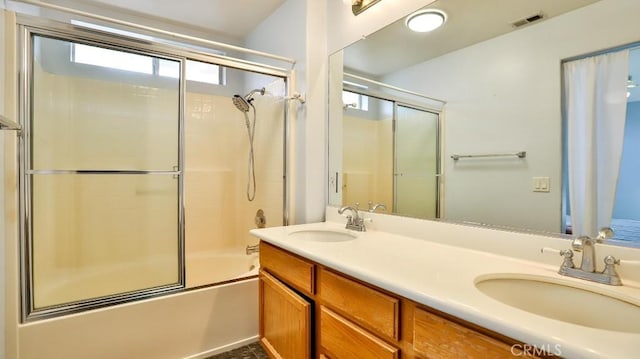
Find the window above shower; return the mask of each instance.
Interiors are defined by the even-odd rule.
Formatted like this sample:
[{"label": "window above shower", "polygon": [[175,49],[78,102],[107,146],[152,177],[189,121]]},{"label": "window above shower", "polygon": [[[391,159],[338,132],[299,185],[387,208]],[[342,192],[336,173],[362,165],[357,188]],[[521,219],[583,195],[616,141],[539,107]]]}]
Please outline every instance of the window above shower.
[{"label": "window above shower", "polygon": [[[180,78],[180,62],[152,56],[135,51],[124,51],[100,44],[95,44],[79,42],[47,41],[47,37],[34,41],[34,55],[45,71],[52,74],[64,76],[83,77],[88,79],[103,80],[113,82],[124,82],[151,87],[162,88],[173,88]],[[200,92],[221,91],[226,85],[226,68],[221,65],[188,59],[185,68],[187,82],[198,88]]]},{"label": "window above shower", "polygon": [[[97,46],[92,46],[84,44],[72,43],[70,50],[71,63],[90,65],[101,67],[107,69],[114,69],[176,79],[180,78],[180,69],[177,63],[130,53],[126,53]],[[185,80],[200,83],[214,85],[225,85],[225,68],[219,65],[190,60],[187,60],[186,75]],[[158,40],[151,36],[77,20],[70,20],[73,25],[112,34],[149,41]],[[221,51],[213,51],[218,55],[226,55]]]},{"label": "window above shower", "polygon": [[[102,68],[126,71],[171,78],[178,79],[180,75],[180,67],[178,62],[159,59],[146,56],[103,48],[84,44],[73,43],[71,47],[71,60],[73,63],[97,66]],[[214,85],[224,85],[224,68],[217,65],[190,60],[187,60],[186,75],[186,80]]]}]

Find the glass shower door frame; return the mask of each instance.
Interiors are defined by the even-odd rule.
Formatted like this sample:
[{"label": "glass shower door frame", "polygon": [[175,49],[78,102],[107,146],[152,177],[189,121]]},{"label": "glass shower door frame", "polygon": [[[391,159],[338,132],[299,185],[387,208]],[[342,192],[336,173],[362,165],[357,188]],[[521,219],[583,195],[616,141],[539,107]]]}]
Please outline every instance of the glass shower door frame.
[{"label": "glass shower door frame", "polygon": [[[184,200],[184,180],[183,176],[184,152],[184,123],[186,86],[185,67],[186,60],[194,60],[255,73],[275,76],[285,80],[285,98],[291,92],[292,80],[296,77],[293,70],[227,56],[178,44],[171,40],[158,39],[153,41],[110,35],[39,17],[18,14],[17,50],[20,73],[18,84],[20,122],[25,126],[30,121],[31,111],[31,56],[33,52],[30,41],[33,34],[98,45],[156,57],[177,60],[181,62],[179,113],[179,166],[173,171],[158,174],[169,174],[178,176],[180,194],[179,199],[179,283],[138,291],[46,308],[34,310],[32,294],[33,282],[30,265],[32,261],[30,243],[26,240],[32,235],[31,226],[31,197],[27,190],[31,188],[31,184],[28,171],[30,153],[28,131],[23,131],[19,139],[18,154],[18,170],[19,204],[18,202],[21,298],[21,321],[26,322],[53,317],[169,294],[185,291],[185,287]],[[291,128],[289,100],[285,100],[282,105],[284,110],[283,127],[283,224],[287,226],[289,219],[289,153]]]},{"label": "glass shower door frame", "polygon": [[434,110],[399,101],[391,100],[393,103],[393,124],[392,128],[393,132],[393,190],[393,213],[397,213],[398,205],[398,176],[402,175],[398,171],[398,158],[397,154],[398,150],[397,145],[397,135],[398,117],[399,113],[398,108],[403,107],[419,111],[427,112],[437,116],[436,125],[436,152],[435,156],[436,160],[435,189],[435,218],[441,218],[442,209],[441,208],[442,201],[441,197],[442,193],[442,188],[441,145],[442,138],[441,113]]},{"label": "glass shower door frame", "polygon": [[[33,86],[34,75],[33,71],[34,57],[33,38],[37,36],[52,38],[75,43],[93,44],[117,50],[181,62],[181,78],[184,78],[185,58],[178,57],[158,51],[145,51],[122,46],[111,42],[107,45],[93,37],[21,25],[19,35],[22,48],[21,57],[21,66],[24,71],[20,82],[21,104],[21,121],[23,128],[20,138],[19,153],[19,179],[21,207],[20,214],[22,224],[20,230],[22,305],[22,322],[40,319],[141,299],[178,291],[184,287],[185,277],[183,261],[184,241],[184,208],[183,201],[184,185],[183,166],[184,162],[183,137],[184,80],[179,79],[178,114],[177,166],[170,170],[82,170],[78,169],[58,170],[33,170],[31,125],[33,113],[32,97],[34,93]],[[81,300],[39,308],[35,307],[34,299],[33,250],[33,230],[32,205],[33,179],[33,175],[76,175],[80,176],[91,175],[111,176],[116,175],[155,175],[172,176],[177,179],[177,228],[178,282],[144,289]]]}]

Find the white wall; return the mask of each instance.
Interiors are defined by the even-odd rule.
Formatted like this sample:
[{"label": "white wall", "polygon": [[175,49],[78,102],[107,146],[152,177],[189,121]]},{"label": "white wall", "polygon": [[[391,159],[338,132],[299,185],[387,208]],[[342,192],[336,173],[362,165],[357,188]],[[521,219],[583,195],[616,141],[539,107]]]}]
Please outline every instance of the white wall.
[{"label": "white wall", "polygon": [[[447,100],[444,123],[446,130],[444,141],[445,181],[445,216],[450,219],[467,220],[558,232],[561,228],[561,95],[560,64],[563,59],[640,40],[640,26],[636,14],[640,12],[640,2],[633,0],[603,0],[594,4],[532,26],[437,58],[386,77],[385,82]],[[527,150],[526,160],[472,161],[453,162],[449,156],[453,154],[509,152]],[[548,176],[551,180],[551,193],[534,193],[531,188],[533,176]]]},{"label": "white wall", "polygon": [[291,147],[290,166],[294,175],[290,190],[292,207],[291,212],[291,223],[300,223],[320,221],[324,218],[324,206],[326,202],[326,117],[327,75],[326,35],[326,3],[312,0],[288,0],[247,37],[245,46],[251,48],[293,58],[298,61],[295,66],[295,79],[290,93],[297,92],[303,94],[308,101],[301,107],[298,102],[292,101],[290,107],[293,137]]}]

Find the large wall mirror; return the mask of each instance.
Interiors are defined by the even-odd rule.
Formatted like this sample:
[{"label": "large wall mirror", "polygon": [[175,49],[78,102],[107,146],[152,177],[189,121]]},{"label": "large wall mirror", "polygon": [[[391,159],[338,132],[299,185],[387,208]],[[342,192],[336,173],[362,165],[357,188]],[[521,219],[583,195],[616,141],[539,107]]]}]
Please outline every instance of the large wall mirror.
[{"label": "large wall mirror", "polygon": [[[636,0],[539,0],[437,0],[424,9],[439,9],[447,15],[443,26],[431,32],[421,33],[409,31],[405,17],[330,56],[329,165],[329,204],[337,206],[358,202],[365,210],[369,201],[386,205],[387,213],[460,222],[468,222],[547,233],[569,233],[565,185],[562,61],[638,43],[640,39],[640,3]],[[627,128],[640,128],[640,90],[630,85],[627,107]],[[640,190],[636,184],[640,169],[636,164],[629,185],[618,180],[618,191],[629,191],[618,195],[640,204]],[[629,81],[640,80],[640,51],[630,51]],[[640,223],[640,210],[636,208],[621,215],[633,223]],[[640,130],[637,139],[625,137],[625,143],[640,143]],[[626,161],[639,162],[631,154]]]}]

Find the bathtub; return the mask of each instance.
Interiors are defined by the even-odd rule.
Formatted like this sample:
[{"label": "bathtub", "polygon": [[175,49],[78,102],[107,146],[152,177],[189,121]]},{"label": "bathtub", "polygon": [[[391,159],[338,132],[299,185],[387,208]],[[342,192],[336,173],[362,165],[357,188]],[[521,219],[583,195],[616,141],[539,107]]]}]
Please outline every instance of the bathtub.
[{"label": "bathtub", "polygon": [[[247,256],[242,247],[242,252],[216,253],[206,253],[186,258],[187,290],[177,293],[60,317],[21,324],[18,328],[18,345],[21,359],[82,359],[86,358],[101,359],[153,358],[158,359],[202,359],[258,340],[258,274],[259,260],[257,254]],[[217,285],[207,285],[217,282],[223,282]]]},{"label": "bathtub", "polygon": [[191,255],[186,255],[186,287],[191,288],[211,284],[224,282],[258,275],[259,265],[259,258],[258,254],[245,255],[244,248],[225,252],[208,252]]}]

